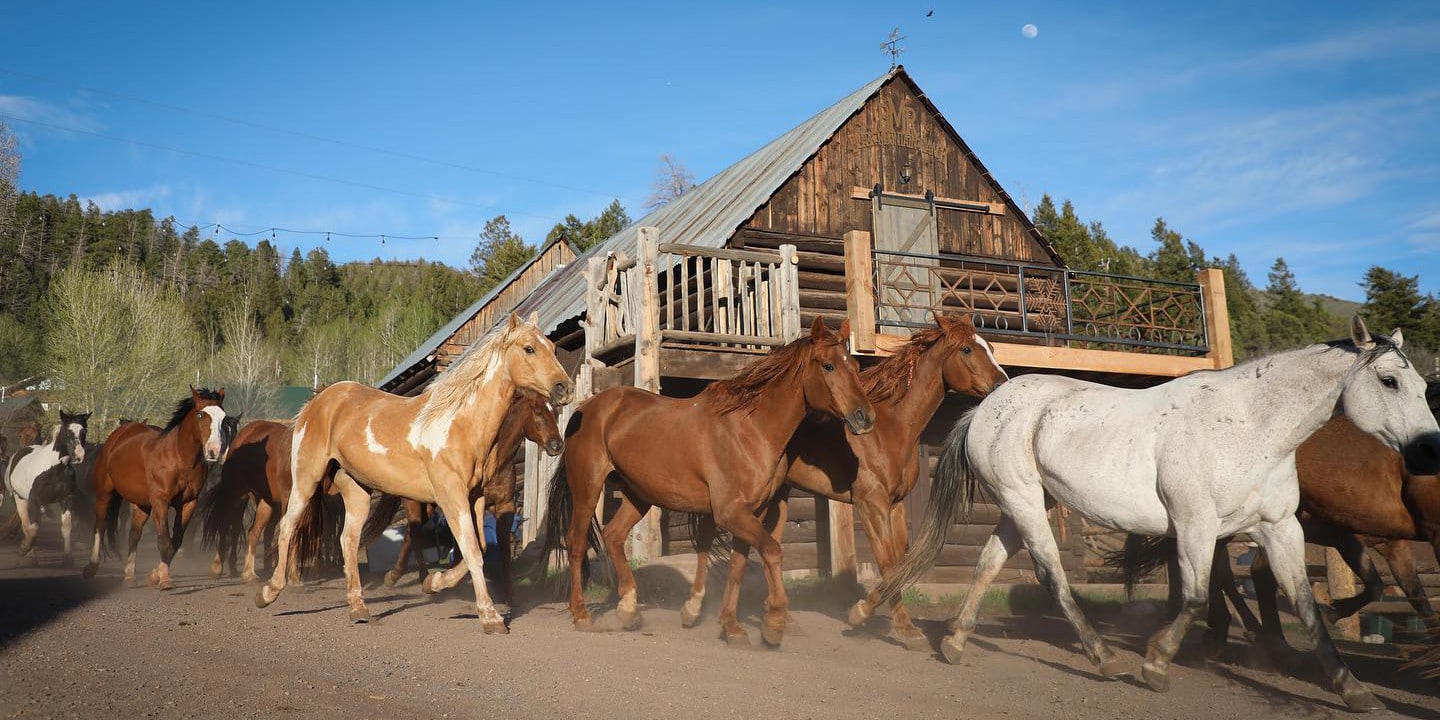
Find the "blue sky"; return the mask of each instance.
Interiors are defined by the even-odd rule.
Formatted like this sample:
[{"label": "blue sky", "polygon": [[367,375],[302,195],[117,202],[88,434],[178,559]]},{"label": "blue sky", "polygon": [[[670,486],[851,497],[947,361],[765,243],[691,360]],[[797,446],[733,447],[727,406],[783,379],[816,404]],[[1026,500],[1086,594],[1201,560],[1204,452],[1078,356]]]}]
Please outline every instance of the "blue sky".
[{"label": "blue sky", "polygon": [[[7,41],[0,47],[0,115],[21,138],[24,188],[93,199],[103,207],[148,206],[191,225],[220,222],[245,232],[277,227],[442,237],[438,240],[330,240],[336,259],[421,256],[463,265],[485,220],[502,212],[532,242],[568,212],[588,217],[618,196],[638,219],[660,153],[673,154],[703,180],[889,68],[878,46],[893,26],[908,36],[901,62],[1012,195],[1033,205],[1044,192],[1074,201],[1082,218],[1102,220],[1115,239],[1149,251],[1149,229],[1158,215],[1213,254],[1236,253],[1259,286],[1275,256],[1285,256],[1305,290],[1362,300],[1357,280],[1372,263],[1421,277],[1422,290],[1440,293],[1440,5],[1295,2],[1157,4],[899,2],[882,3],[584,3],[248,3],[216,8],[200,3],[30,3],[6,8]],[[281,246],[309,248],[323,238],[280,234]]]}]

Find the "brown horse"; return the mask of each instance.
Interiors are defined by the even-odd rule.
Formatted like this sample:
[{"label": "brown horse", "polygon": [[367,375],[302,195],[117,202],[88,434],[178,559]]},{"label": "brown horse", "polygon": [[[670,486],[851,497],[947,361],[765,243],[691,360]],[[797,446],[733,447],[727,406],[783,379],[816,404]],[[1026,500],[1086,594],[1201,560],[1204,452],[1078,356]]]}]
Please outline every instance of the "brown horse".
[{"label": "brown horse", "polygon": [[[256,549],[277,509],[281,514],[286,510],[291,488],[290,460],[291,428],[288,424],[261,420],[249,423],[235,433],[221,468],[220,479],[202,494],[198,511],[201,521],[203,546],[218,548],[211,567],[211,577],[220,577],[227,562],[231,575],[235,575],[239,547],[236,541],[241,532],[246,507],[252,499],[255,504],[254,516],[245,534],[246,540],[243,570],[237,574],[246,582],[259,582],[254,566]],[[299,582],[299,565],[295,564],[290,575],[290,582]]]},{"label": "brown horse", "polygon": [[[153,518],[161,560],[149,575],[149,583],[165,590],[172,587],[168,566],[178,550],[207,475],[208,464],[219,460],[223,447],[222,426],[225,416],[222,405],[225,392],[191,388],[191,395],[178,403],[170,421],[163,429],[139,423],[122,424],[106,440],[97,458],[94,475],[96,525],[90,560],[83,573],[86,578],[94,577],[101,559],[102,529],[113,547],[121,498],[132,503],[132,514],[125,574],[126,581],[134,578],[135,551],[147,519]],[[173,535],[170,527],[169,512],[177,513]]]},{"label": "brown horse", "polygon": [[[801,423],[787,447],[781,463],[788,484],[835,501],[855,504],[863,520],[863,526],[883,577],[906,553],[909,538],[904,500],[914,487],[918,476],[920,437],[949,390],[982,398],[1007,378],[984,339],[978,336],[970,319],[952,320],[936,315],[937,327],[920,331],[885,360],[861,372],[861,383],[875,411],[873,432],[861,435],[847,434],[835,420],[814,414]],[[702,516],[696,538],[698,561],[691,597],[682,610],[682,621],[688,628],[698,624],[709,562],[709,545],[714,536],[714,519]],[[929,641],[913,624],[900,599],[892,603],[892,632],[910,648],[929,648]],[[720,614],[733,632],[738,588],[746,566],[746,556],[733,551],[725,598],[728,604]],[[859,600],[851,612],[851,623],[858,625],[870,616],[878,597]],[[786,494],[782,490],[777,517],[769,519],[776,542],[781,542]]]},{"label": "brown horse", "polygon": [[[347,512],[341,536],[350,616],[355,623],[369,621],[357,570],[361,528],[369,510],[371,490],[440,505],[454,527],[475,587],[477,612],[486,633],[509,632],[490,599],[483,578],[483,564],[470,505],[470,491],[481,483],[481,474],[516,389],[525,388],[546,396],[557,405],[570,401],[573,385],[554,355],[554,346],[532,322],[523,322],[512,314],[416,397],[400,397],[354,382],[337,383],[323,390],[302,409],[295,421],[292,443],[292,485],[289,503],[279,527],[277,566],[268,583],[261,586],[255,603],[262,608],[273,602],[285,586],[290,547],[299,519],[319,483],[331,477],[343,500]],[[426,591],[442,590],[434,580],[458,583],[459,577],[448,572],[427,577]]]},{"label": "brown horse", "polygon": [[[590,518],[608,478],[615,482],[625,499],[603,531],[603,542],[618,575],[618,615],[627,630],[640,626],[635,583],[623,550],[627,534],[652,506],[713,516],[716,524],[732,533],[737,548],[756,546],[764,563],[769,590],[762,635],[770,645],[782,640],[788,603],[781,578],[781,548],[755,515],[774,496],[785,476],[777,470],[783,451],[808,411],[815,410],[844,419],[854,434],[870,432],[875,412],[860,386],[856,363],[847,352],[843,339],[849,335],[848,321],[836,336],[817,317],[809,335],[772,352],[731,379],[714,382],[694,398],[670,398],[629,387],[611,388],[586,401],[571,418],[561,477],[554,479],[549,504],[547,542],[557,544],[563,534],[569,557],[570,609],[576,629],[588,629],[592,621],[583,601],[581,575]],[[727,638],[746,636],[734,619],[723,625]]]},{"label": "brown horse", "polygon": [[[1400,455],[1342,417],[1330,421],[1300,446],[1295,457],[1300,493],[1298,514],[1307,542],[1336,548],[1354,572],[1365,581],[1364,592],[1349,598],[1331,598],[1332,619],[1350,617],[1368,604],[1381,598],[1385,584],[1365,547],[1370,544],[1380,551],[1417,614],[1432,626],[1437,619],[1417,572],[1409,541],[1429,542],[1440,556],[1440,476],[1408,474]],[[1251,568],[1261,617],[1257,621],[1236,591],[1229,555],[1221,545],[1214,556],[1205,648],[1212,660],[1223,653],[1232,619],[1225,600],[1231,600],[1243,622],[1275,660],[1290,650],[1283,637],[1276,603],[1277,583],[1261,554]],[[1167,542],[1131,540],[1113,563],[1125,567],[1128,582],[1174,558],[1173,538]]]}]

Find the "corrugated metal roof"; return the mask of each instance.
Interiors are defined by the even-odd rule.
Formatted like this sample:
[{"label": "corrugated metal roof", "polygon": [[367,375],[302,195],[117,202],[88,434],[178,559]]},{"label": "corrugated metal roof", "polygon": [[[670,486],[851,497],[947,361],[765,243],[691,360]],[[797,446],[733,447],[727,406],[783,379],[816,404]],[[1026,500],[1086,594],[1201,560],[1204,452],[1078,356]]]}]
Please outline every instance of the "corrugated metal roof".
[{"label": "corrugated metal roof", "polygon": [[482,309],[495,297],[535,263],[541,259],[554,243],[550,243],[540,248],[531,259],[524,263],[470,306],[458,314],[424,341],[417,349],[404,359],[383,378],[374,385],[378,388],[383,388],[411,368],[421,362],[439,347]]},{"label": "corrugated metal roof", "polygon": [[516,309],[523,315],[538,311],[541,331],[549,333],[568,320],[582,314],[586,308],[583,269],[589,257],[620,250],[634,258],[639,226],[657,226],[661,241],[715,248],[722,247],[735,231],[828,141],[883,85],[902,71],[897,68],[874,80],[688,192],[623,229],[543,282]]}]

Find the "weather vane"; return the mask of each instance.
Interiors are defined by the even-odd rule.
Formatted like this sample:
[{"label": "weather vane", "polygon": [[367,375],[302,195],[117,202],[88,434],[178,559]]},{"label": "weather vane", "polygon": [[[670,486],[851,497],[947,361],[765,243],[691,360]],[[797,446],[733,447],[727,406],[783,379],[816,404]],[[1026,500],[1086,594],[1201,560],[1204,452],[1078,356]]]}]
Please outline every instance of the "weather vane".
[{"label": "weather vane", "polygon": [[906,39],[906,36],[901,35],[898,26],[891,31],[888,41],[881,44],[882,51],[891,56],[890,70],[894,70],[898,63],[898,57],[905,49],[899,46],[900,41]]}]

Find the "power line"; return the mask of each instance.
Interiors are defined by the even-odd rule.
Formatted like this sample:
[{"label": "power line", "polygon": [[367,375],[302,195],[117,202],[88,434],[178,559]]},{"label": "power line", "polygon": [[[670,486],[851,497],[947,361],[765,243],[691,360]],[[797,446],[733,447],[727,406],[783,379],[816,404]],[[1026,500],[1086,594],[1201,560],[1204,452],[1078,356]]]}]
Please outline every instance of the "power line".
[{"label": "power line", "polygon": [[[52,123],[1,113],[0,118],[8,120],[122,143],[215,161],[222,162],[300,177],[434,201],[494,211],[493,207],[467,201],[338,178],[246,160],[226,157],[198,151],[189,150]],[[526,216],[549,221],[560,222],[556,217],[515,210],[503,214]]]},{"label": "power line", "polygon": [[0,67],[0,72],[11,75],[154,107],[300,138],[461,170],[610,198],[618,198],[615,194],[453,162],[395,150],[318,135],[313,133],[285,128],[168,103],[151,100],[127,94],[74,84],[26,72]]}]

